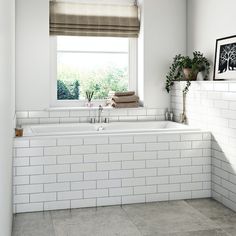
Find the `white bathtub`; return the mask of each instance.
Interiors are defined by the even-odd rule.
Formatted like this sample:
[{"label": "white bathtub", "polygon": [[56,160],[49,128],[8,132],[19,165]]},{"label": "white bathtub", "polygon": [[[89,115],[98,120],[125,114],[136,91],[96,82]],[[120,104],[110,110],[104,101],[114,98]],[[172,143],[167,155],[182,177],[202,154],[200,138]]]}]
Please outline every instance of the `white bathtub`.
[{"label": "white bathtub", "polygon": [[72,124],[52,124],[30,125],[24,126],[24,136],[39,136],[60,135],[86,135],[101,134],[126,133],[161,132],[187,131],[198,131],[198,129],[193,129],[186,125],[180,124],[175,122],[165,121],[148,121],[146,122],[114,122],[106,124],[102,123],[103,124],[76,123]]}]

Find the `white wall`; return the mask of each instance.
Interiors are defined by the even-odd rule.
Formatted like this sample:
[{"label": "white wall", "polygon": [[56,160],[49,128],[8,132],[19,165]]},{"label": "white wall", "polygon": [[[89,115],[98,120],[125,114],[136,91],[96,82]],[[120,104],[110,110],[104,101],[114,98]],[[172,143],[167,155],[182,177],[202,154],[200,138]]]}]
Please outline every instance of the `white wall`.
[{"label": "white wall", "polygon": [[16,106],[17,110],[40,110],[49,107],[49,92],[50,88],[49,61],[49,0],[17,0],[16,3]]},{"label": "white wall", "polygon": [[[143,91],[139,93],[145,102],[145,106],[149,107],[162,108],[169,107],[169,96],[164,89],[165,83],[165,77],[170,62],[175,54],[180,53],[185,53],[186,49],[186,0],[180,0],[176,1],[168,0],[144,0],[142,3],[142,30],[141,35],[143,35],[139,41],[140,50],[144,57],[139,62],[139,66],[141,75],[140,78],[144,79],[143,84],[138,86]],[[17,110],[41,110],[50,107],[50,88],[49,55],[49,21],[48,17],[49,11],[48,0],[17,0],[16,9],[16,54],[16,71],[17,75],[16,80],[16,92]]]},{"label": "white wall", "polygon": [[144,105],[148,107],[154,107],[158,108],[169,107],[170,101],[169,96],[165,90],[165,86],[166,74],[173,57],[178,53],[185,54],[186,52],[186,0],[180,0],[176,1],[170,0],[145,0],[141,2],[142,9],[141,7],[142,19],[141,38],[139,41],[139,46],[141,45],[142,50],[141,55],[141,59],[139,56],[139,68],[140,72],[138,81],[143,80],[143,86],[139,86],[139,90],[143,88],[143,93],[142,97],[144,101]]},{"label": "white wall", "polygon": [[[213,65],[214,61],[215,45],[216,39],[229,36],[236,34],[235,28],[236,16],[235,12],[236,6],[236,1],[234,0],[187,0],[188,8],[188,16],[187,20],[188,24],[188,45],[187,49],[189,55],[195,50],[199,50],[204,53],[206,57],[210,59]],[[212,72],[211,74],[211,80],[212,78]]]},{"label": "white wall", "polygon": [[0,235],[9,236],[11,235],[12,216],[12,149],[14,108],[14,0],[0,0],[0,69],[0,108],[1,112],[0,119]]}]

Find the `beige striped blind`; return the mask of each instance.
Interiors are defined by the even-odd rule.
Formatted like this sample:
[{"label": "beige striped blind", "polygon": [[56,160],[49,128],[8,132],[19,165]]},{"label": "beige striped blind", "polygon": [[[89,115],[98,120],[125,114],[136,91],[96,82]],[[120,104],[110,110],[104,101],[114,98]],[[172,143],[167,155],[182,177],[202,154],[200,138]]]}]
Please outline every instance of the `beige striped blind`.
[{"label": "beige striped blind", "polygon": [[88,4],[77,3],[59,2],[52,1],[50,4],[50,35],[59,35],[82,36],[97,36],[120,37],[124,37],[133,38],[138,37],[139,33],[140,25],[138,14],[138,7],[134,5],[133,6],[117,5],[110,5]]}]

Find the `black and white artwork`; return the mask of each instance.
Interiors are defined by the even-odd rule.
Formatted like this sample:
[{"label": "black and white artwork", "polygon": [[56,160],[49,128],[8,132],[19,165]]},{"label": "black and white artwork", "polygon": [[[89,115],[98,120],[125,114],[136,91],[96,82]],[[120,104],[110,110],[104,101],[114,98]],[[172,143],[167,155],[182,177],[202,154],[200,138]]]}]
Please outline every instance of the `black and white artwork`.
[{"label": "black and white artwork", "polygon": [[215,58],[214,71],[214,80],[225,80],[236,79],[236,36],[231,36],[229,37],[224,38],[220,39],[217,39],[216,44]]}]

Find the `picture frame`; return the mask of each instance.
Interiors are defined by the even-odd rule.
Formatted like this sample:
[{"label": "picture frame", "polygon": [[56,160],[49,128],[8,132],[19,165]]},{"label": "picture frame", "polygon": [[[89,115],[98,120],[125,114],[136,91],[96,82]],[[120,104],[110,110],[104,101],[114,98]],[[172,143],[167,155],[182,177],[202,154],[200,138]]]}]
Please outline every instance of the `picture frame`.
[{"label": "picture frame", "polygon": [[214,75],[213,79],[216,80],[236,80],[236,35],[235,35],[227,37],[216,39],[215,55],[214,68]]}]

